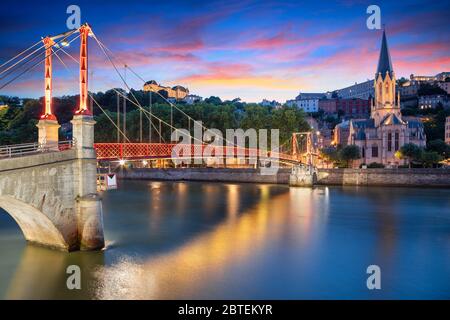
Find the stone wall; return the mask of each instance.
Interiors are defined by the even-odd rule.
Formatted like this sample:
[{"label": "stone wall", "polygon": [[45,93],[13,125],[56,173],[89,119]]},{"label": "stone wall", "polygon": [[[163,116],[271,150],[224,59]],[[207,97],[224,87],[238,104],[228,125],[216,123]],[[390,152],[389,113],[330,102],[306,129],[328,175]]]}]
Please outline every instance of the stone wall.
[{"label": "stone wall", "polygon": [[[379,186],[446,187],[450,187],[450,170],[442,169],[319,169],[318,178],[318,184],[325,185],[346,185]],[[291,169],[285,168],[280,169],[277,175],[264,176],[260,174],[258,169],[194,168],[172,169],[122,169],[118,171],[118,178],[129,179],[162,180],[177,181],[181,180],[202,181],[233,182],[266,183],[288,184]]]},{"label": "stone wall", "polygon": [[239,182],[281,184],[288,184],[291,169],[284,168],[279,170],[277,175],[261,175],[259,169],[243,168],[238,168],[234,169],[228,168],[198,168],[144,169],[135,169],[122,169],[117,172],[118,178],[129,179],[159,180],[178,181],[182,180],[197,181],[230,182]]},{"label": "stone wall", "polygon": [[77,227],[75,209],[75,199],[77,195],[74,187],[78,169],[75,149],[61,152],[53,152],[0,160],[0,205],[14,218],[21,228],[27,240],[68,250],[77,242]]},{"label": "stone wall", "polygon": [[96,159],[82,156],[89,150],[80,150],[72,149],[64,151],[39,153],[21,157],[4,159],[0,160],[0,207],[13,217],[21,229],[26,240],[35,243],[68,251],[103,247],[102,213],[100,200],[96,196]]},{"label": "stone wall", "polygon": [[415,168],[413,169],[319,169],[318,184],[329,185],[350,185],[373,186],[401,186],[424,187],[450,187],[450,169],[423,169]]}]

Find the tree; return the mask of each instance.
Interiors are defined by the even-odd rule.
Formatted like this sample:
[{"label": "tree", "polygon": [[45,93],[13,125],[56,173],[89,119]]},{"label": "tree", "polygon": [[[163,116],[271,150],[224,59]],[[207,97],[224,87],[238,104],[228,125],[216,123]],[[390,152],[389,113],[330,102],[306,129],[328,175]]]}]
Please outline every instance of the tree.
[{"label": "tree", "polygon": [[432,167],[438,163],[443,160],[443,157],[436,152],[434,151],[425,151],[423,152],[422,153],[420,159],[425,168],[426,167]]},{"label": "tree", "polygon": [[397,80],[397,85],[400,86],[401,86],[408,81],[406,78],[402,77],[401,78]]},{"label": "tree", "polygon": [[419,96],[430,95],[441,94],[445,95],[447,94],[445,90],[434,84],[424,83],[423,82],[420,86],[420,87],[418,90],[418,94]]},{"label": "tree", "polygon": [[439,110],[436,114],[430,117],[430,120],[426,121],[424,121],[424,130],[427,137],[427,140],[431,141],[432,140],[440,139],[443,137],[445,130],[445,125],[446,117],[450,115],[450,110]]},{"label": "tree", "polygon": [[357,160],[357,159],[361,158],[360,152],[360,148],[358,146],[354,145],[347,145],[339,151],[338,156],[339,154],[339,159],[345,162],[348,168],[349,164],[352,164],[353,160]]},{"label": "tree", "polygon": [[338,152],[337,148],[332,146],[328,146],[321,149],[319,151],[320,156],[328,163],[336,163],[339,159]]},{"label": "tree", "polygon": [[445,159],[450,157],[450,145],[446,143],[443,140],[439,139],[435,139],[437,140],[432,140],[427,143],[427,151],[432,151],[436,152],[440,155],[444,157]]},{"label": "tree", "polygon": [[211,104],[218,105],[222,104],[222,100],[219,97],[213,96],[210,97],[205,99],[205,103]]},{"label": "tree", "polygon": [[411,169],[411,163],[414,161],[419,161],[421,157],[423,151],[420,147],[415,144],[411,143],[408,143],[404,145],[395,153],[395,156],[399,159],[408,159],[409,166]]}]

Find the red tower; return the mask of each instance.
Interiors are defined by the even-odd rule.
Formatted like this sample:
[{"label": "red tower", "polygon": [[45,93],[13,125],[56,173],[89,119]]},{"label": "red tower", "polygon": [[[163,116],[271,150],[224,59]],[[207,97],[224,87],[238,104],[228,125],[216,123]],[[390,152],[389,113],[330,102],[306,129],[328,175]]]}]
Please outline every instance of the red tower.
[{"label": "red tower", "polygon": [[88,37],[91,30],[90,26],[87,24],[85,24],[79,28],[80,36],[80,103],[79,108],[76,112],[76,114],[80,114],[91,115],[91,113],[88,107]]},{"label": "red tower", "polygon": [[45,46],[45,92],[44,111],[40,119],[56,120],[56,117],[52,114],[52,110],[51,106],[52,102],[52,46],[56,43],[49,37],[47,37],[42,40]]}]

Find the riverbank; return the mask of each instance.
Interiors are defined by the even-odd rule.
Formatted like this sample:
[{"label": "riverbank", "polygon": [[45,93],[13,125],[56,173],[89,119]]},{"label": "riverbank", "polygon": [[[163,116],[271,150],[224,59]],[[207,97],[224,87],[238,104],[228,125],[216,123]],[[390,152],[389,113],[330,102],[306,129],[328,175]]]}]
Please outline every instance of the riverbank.
[{"label": "riverbank", "polygon": [[[414,187],[450,187],[450,170],[446,169],[319,169],[318,180],[318,185],[345,185],[368,186],[391,186]],[[197,181],[253,183],[284,184],[288,184],[291,169],[287,168],[281,168],[276,175],[261,175],[259,169],[245,168],[234,169],[228,168],[190,168],[174,169],[175,168],[164,169],[132,168],[134,169],[122,169],[117,172],[119,179],[146,180],[179,181]]]}]

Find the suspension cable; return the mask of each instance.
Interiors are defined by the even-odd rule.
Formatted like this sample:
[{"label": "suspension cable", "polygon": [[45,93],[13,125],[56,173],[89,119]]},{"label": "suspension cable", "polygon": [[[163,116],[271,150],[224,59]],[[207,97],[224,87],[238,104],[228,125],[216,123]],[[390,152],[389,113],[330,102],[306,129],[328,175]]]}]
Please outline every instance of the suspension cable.
[{"label": "suspension cable", "polygon": [[[139,110],[143,109],[142,106],[141,106],[137,104],[117,89],[113,88],[112,90],[125,99],[137,107],[140,108]],[[69,53],[63,49],[61,49],[63,53],[64,52],[67,55],[74,61],[78,64],[80,62]],[[153,126],[160,136],[161,136],[161,134],[156,127],[152,122],[148,115],[144,112],[144,114],[151,124]],[[159,118],[150,113],[150,115],[158,119]],[[165,141],[165,140],[163,137],[162,139]]]},{"label": "suspension cable", "polygon": [[[22,55],[36,46],[40,43],[42,43],[42,41],[39,41],[33,45],[25,50],[21,52],[14,57],[7,61],[1,65],[0,64],[0,68],[2,68],[7,65],[11,62],[18,58]],[[46,44],[42,45],[41,46],[41,47],[35,50],[30,54],[16,63],[16,64],[20,62],[24,59],[28,57],[32,54],[41,49],[46,46],[44,45]],[[1,74],[8,70],[9,69],[6,69],[1,72],[0,73]],[[9,68],[13,67],[15,64],[9,67]]]},{"label": "suspension cable", "polygon": [[[117,126],[107,113],[96,100],[90,92],[88,90],[88,95],[90,96],[92,100],[100,109],[111,122],[118,130],[128,142],[130,142],[130,141],[123,131]],[[75,75],[68,67],[56,52],[54,52],[56,57],[58,58],[58,59],[71,75],[75,77]]]},{"label": "suspension cable", "polygon": [[[28,58],[36,53],[43,48],[47,47],[44,43],[43,45],[18,61],[1,72],[0,71],[0,75],[6,72],[7,72],[4,76],[0,77],[0,80],[3,79],[12,73],[15,70],[13,68],[15,67],[24,60]],[[53,44],[48,47],[52,48],[54,46],[58,46],[59,43],[64,41],[70,36],[77,30],[74,30],[66,35],[64,38]],[[24,63],[20,66],[16,67],[19,68],[23,67],[26,65],[35,60],[39,57],[39,53],[32,58]]]},{"label": "suspension cable", "polygon": [[[118,70],[116,66],[111,58],[107,53],[100,43],[94,33],[93,35],[94,39],[96,40],[99,46],[112,65],[126,87],[129,91],[136,102],[133,101],[121,93],[118,93],[123,96],[124,96],[124,98],[139,108],[139,110],[143,110],[144,114],[146,114],[146,117],[150,120],[147,115],[148,111],[143,108],[140,104],[138,100],[133,93],[127,83]],[[161,131],[157,129],[156,130],[156,126],[155,129],[163,140],[165,141],[165,140],[162,136]],[[156,117],[157,119],[159,118],[150,113],[150,116]]]},{"label": "suspension cable", "polygon": [[[44,59],[35,63],[35,64],[31,66],[1,86],[0,85],[0,90],[1,90],[23,75],[24,74],[30,71],[40,64],[45,61],[45,59],[54,54],[53,50],[52,52],[49,56],[45,55]],[[81,36],[79,34],[78,36],[69,41],[68,44],[69,44],[76,40],[76,39]],[[69,35],[68,34],[65,38],[60,40],[60,41],[64,41]],[[56,52],[57,52],[61,50],[61,47],[56,50]],[[52,47],[56,44],[55,42],[55,44],[50,47]]]},{"label": "suspension cable", "polygon": [[[156,91],[151,91],[149,92],[154,92],[160,96],[163,99],[172,107],[179,111],[185,116],[190,119],[196,124],[200,125],[202,129],[206,130],[210,130],[199,121],[193,118],[177,106],[171,102],[160,93]],[[115,54],[94,35],[95,38],[99,45],[110,52],[113,56]],[[127,65],[127,69],[131,71],[135,76],[145,83],[147,82],[136,72],[126,64]],[[223,138],[224,141],[230,143],[228,144],[234,145],[234,143],[230,141],[225,138]],[[122,63],[121,59],[115,58],[120,62]]]}]

